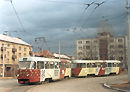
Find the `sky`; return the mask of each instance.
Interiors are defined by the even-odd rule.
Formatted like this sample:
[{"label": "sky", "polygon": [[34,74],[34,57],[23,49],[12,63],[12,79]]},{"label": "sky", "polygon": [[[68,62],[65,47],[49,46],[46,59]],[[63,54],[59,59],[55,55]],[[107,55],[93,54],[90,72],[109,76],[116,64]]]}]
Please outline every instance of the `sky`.
[{"label": "sky", "polygon": [[[25,41],[32,45],[34,47],[35,47],[34,51],[36,51],[36,44],[43,45],[43,49],[50,49],[51,52],[59,52],[59,40],[60,42],[60,46],[62,55],[63,54],[72,55],[76,55],[76,41],[77,39],[86,38],[91,38],[96,37],[96,35],[101,24],[103,20],[107,19],[109,24],[113,27],[114,35],[119,36],[123,36],[127,34],[127,31],[126,26],[127,28],[126,19],[126,0],[12,0],[12,2],[16,10],[17,15],[16,16],[15,11],[12,5],[9,1],[10,0],[0,0],[0,34],[6,33],[4,32],[7,31],[8,35],[16,37],[20,37]],[[44,37],[46,40],[48,46],[46,46],[45,42],[41,41],[41,43],[35,42],[35,38],[39,38],[37,37]],[[95,1],[89,8],[88,7],[84,13],[86,6],[85,4],[93,3],[91,2]],[[95,3],[103,3],[101,2],[105,2],[97,8],[95,10],[96,5]]]}]

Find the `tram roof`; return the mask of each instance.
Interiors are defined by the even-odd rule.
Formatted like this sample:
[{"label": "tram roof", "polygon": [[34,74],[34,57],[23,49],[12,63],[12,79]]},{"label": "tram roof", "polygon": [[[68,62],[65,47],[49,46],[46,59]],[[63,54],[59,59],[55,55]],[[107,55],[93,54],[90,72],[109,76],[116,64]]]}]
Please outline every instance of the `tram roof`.
[{"label": "tram roof", "polygon": [[103,62],[112,63],[120,63],[120,61],[116,60],[74,60],[71,62],[76,63],[94,63],[98,62],[103,63]]},{"label": "tram roof", "polygon": [[60,62],[60,60],[58,59],[49,58],[41,57],[23,57],[25,58],[20,58],[19,61],[45,61],[43,62],[50,61],[55,61]]}]

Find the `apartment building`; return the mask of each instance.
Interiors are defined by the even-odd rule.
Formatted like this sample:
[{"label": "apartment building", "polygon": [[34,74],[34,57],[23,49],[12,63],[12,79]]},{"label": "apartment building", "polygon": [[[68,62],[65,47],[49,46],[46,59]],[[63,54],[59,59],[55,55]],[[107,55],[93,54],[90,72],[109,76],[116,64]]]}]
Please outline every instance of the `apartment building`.
[{"label": "apartment building", "polygon": [[95,38],[91,39],[83,39],[77,40],[77,58],[80,59],[99,59],[99,41]]},{"label": "apartment building", "polygon": [[11,37],[5,34],[0,34],[0,57],[1,55],[0,60],[0,76],[2,76],[2,72],[3,68],[2,66],[3,64],[3,60],[5,64],[5,76],[15,76],[17,70],[18,64],[19,57],[20,58],[27,56],[31,56],[32,54],[32,46],[29,44],[25,42],[20,38]]},{"label": "apartment building", "polygon": [[127,56],[127,38],[126,36],[122,37],[115,37],[109,32],[100,32],[102,33],[98,33],[96,38],[93,38],[89,39],[91,38],[81,39],[77,40],[77,59],[94,59],[109,60],[119,60],[123,62],[126,68],[127,62],[126,64]]}]

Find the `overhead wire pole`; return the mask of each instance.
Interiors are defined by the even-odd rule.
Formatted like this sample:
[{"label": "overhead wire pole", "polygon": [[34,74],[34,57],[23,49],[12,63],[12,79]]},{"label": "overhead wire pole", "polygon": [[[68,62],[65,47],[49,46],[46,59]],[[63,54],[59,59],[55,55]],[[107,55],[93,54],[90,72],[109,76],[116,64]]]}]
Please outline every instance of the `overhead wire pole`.
[{"label": "overhead wire pole", "polygon": [[130,28],[129,15],[129,9],[130,7],[128,5],[128,0],[126,0],[126,4],[127,14],[127,25],[128,29],[127,27],[128,39],[127,41],[128,45],[128,62],[127,60],[128,64],[128,83],[130,83]]}]

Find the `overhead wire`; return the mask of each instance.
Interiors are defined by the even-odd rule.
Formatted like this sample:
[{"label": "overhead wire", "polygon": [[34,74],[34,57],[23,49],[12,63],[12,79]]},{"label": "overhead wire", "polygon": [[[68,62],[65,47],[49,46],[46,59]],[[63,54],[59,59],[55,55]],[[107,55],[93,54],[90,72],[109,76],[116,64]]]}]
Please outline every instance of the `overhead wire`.
[{"label": "overhead wire", "polygon": [[18,12],[17,12],[12,0],[9,0],[11,4],[15,14],[22,28],[24,32],[27,32],[25,29],[23,24],[19,16]]},{"label": "overhead wire", "polygon": [[[90,14],[85,20],[86,20],[95,12],[95,10],[103,4],[107,2],[107,0],[104,1],[100,3],[97,4],[99,4],[97,8],[97,5],[92,12]],[[83,25],[84,26],[86,23],[86,21],[83,22],[85,23],[81,24],[81,28],[80,26],[81,29]],[[98,0],[94,1],[96,2]],[[87,29],[88,31],[88,28]]]}]

